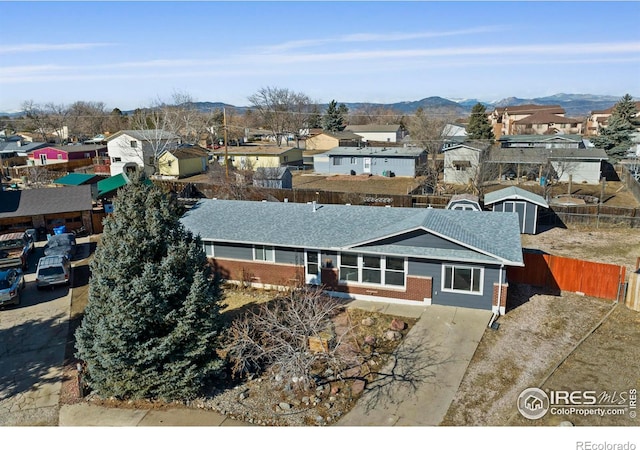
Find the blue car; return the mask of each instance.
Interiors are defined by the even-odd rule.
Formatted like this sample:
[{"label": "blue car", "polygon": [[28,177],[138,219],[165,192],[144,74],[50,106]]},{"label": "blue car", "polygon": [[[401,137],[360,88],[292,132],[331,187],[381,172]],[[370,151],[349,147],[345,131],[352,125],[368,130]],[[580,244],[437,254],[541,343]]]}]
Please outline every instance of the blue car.
[{"label": "blue car", "polygon": [[25,284],[23,273],[20,269],[10,268],[12,269],[0,270],[0,307],[11,304],[18,305],[20,304],[20,291],[24,288]]}]

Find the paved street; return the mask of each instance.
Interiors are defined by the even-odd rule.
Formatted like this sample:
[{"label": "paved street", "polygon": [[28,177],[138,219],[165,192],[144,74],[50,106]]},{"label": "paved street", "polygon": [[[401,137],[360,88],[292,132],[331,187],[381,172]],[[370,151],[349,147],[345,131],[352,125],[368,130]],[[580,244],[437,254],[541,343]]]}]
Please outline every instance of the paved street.
[{"label": "paved street", "polygon": [[[68,328],[68,320],[71,297],[69,288],[61,287],[51,290],[37,291],[35,284],[35,270],[44,242],[37,242],[38,246],[29,261],[29,269],[26,274],[27,285],[23,291],[21,304],[0,310],[0,426],[22,425],[57,425],[63,361]],[[89,245],[78,245],[78,257],[83,258],[88,251]]]}]

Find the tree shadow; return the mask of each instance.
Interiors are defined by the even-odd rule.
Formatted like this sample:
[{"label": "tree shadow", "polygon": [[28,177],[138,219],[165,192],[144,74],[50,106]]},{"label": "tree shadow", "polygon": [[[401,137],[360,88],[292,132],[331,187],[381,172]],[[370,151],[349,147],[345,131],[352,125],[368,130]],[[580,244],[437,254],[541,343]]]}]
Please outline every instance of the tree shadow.
[{"label": "tree shadow", "polygon": [[0,402],[10,397],[36,390],[44,384],[49,384],[64,381],[64,376],[51,371],[60,367],[63,361],[63,346],[67,338],[68,324],[66,314],[62,313],[50,318],[30,320],[7,328],[0,329],[0,383]]},{"label": "tree shadow", "polygon": [[358,401],[360,405],[364,407],[367,413],[376,409],[399,404],[411,397],[423,383],[430,379],[434,379],[436,375],[435,367],[454,361],[452,356],[442,357],[441,346],[428,341],[427,336],[408,336],[405,341],[390,354],[387,364],[379,371],[372,372],[375,376],[375,380],[367,384],[361,397]]}]

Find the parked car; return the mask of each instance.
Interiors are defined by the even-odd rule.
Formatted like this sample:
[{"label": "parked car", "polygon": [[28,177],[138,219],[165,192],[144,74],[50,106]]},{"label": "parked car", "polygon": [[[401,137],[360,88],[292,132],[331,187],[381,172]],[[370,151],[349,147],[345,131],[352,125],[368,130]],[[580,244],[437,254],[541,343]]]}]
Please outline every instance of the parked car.
[{"label": "parked car", "polygon": [[62,255],[66,256],[70,261],[76,253],[76,241],[74,233],[64,233],[62,234],[52,235],[48,241],[44,248],[44,256]]},{"label": "parked car", "polygon": [[30,238],[28,234],[24,232],[14,232],[0,235],[0,268],[6,268],[19,267],[26,271],[27,267],[28,257],[36,245],[34,243]]},{"label": "parked car", "polygon": [[4,270],[0,270],[0,306],[4,306],[10,304],[19,305],[21,300],[20,292],[25,286],[25,282],[23,272],[19,269],[12,268]]},{"label": "parked car", "polygon": [[38,290],[46,287],[54,287],[60,285],[64,285],[68,286],[71,284],[72,276],[70,260],[64,255],[55,255],[51,256],[44,256],[39,260],[36,272],[36,286]]}]

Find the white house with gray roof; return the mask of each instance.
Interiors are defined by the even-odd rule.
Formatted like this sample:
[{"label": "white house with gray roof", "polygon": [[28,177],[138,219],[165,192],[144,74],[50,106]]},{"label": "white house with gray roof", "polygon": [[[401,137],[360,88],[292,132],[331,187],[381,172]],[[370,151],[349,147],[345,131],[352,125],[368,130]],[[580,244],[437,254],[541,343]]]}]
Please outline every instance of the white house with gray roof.
[{"label": "white house with gray roof", "polygon": [[505,312],[508,283],[505,270],[509,266],[523,266],[518,217],[513,213],[496,213],[480,211],[472,214],[464,211],[432,209],[237,201],[231,200],[201,200],[181,218],[181,222],[188,230],[201,237],[206,254],[223,279],[251,284],[257,287],[279,288],[303,283],[321,286],[332,295],[345,298],[404,303],[449,305]]},{"label": "white house with gray roof", "polygon": [[147,130],[122,130],[107,138],[107,152],[110,159],[110,175],[114,176],[129,170],[142,170],[148,175],[153,175],[157,170],[157,159],[164,153],[175,149],[180,143],[180,138],[176,134],[160,129],[149,129]]},{"label": "white house with gray roof", "polygon": [[425,149],[417,147],[337,147],[328,151],[313,156],[314,172],[324,174],[350,174],[354,175],[367,174],[385,176],[407,176],[414,177],[419,166],[426,163],[427,154]]}]

